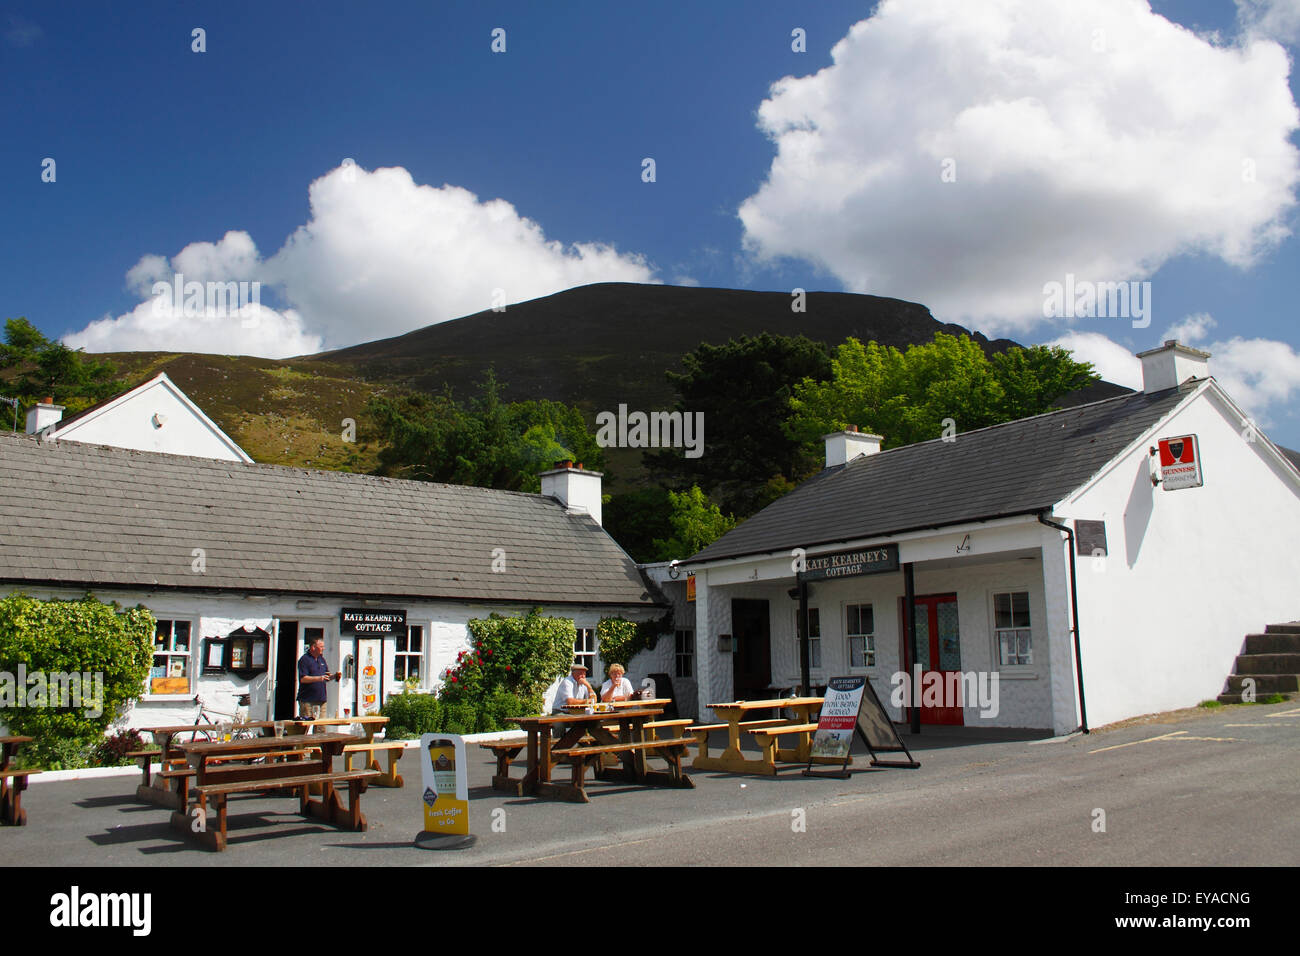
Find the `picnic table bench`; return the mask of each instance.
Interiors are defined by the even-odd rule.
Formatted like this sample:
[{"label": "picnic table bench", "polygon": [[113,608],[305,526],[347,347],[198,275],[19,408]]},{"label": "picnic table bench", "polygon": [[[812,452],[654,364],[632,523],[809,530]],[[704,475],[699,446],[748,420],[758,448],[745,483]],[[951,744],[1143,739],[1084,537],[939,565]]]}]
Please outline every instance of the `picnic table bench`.
[{"label": "picnic table bench", "polygon": [[[811,739],[818,726],[812,715],[824,704],[824,697],[796,697],[714,704],[709,706],[725,723],[691,726],[687,731],[695,734],[699,747],[698,754],[691,769],[776,775],[778,762],[843,764],[843,759],[811,756]],[[779,719],[744,720],[746,713],[786,708],[796,713],[796,720]],[[725,729],[728,733],[728,746],[718,755],[709,755],[708,733]],[[741,733],[749,733],[761,747],[761,755],[758,759],[745,757],[741,749]],[[789,735],[795,736],[794,747],[779,747],[780,737]]]},{"label": "picnic table bench", "polygon": [[[317,728],[359,725],[363,729],[364,739],[344,748],[345,769],[351,771],[355,754],[362,754],[365,769],[377,771],[381,774],[370,782],[374,785],[397,788],[404,787],[404,780],[395,767],[407,748],[403,741],[375,741],[374,736],[389,721],[388,717],[380,715],[363,715],[354,717],[285,721],[286,732],[293,734],[304,734]],[[387,758],[387,769],[381,768],[377,756],[384,753]]]},{"label": "picnic table bench", "polygon": [[[135,794],[140,800],[175,809],[184,805],[177,789],[183,784],[178,783],[173,786],[171,782],[183,780],[184,775],[175,772],[187,763],[175,739],[184,734],[208,734],[221,731],[221,727],[214,724],[200,724],[194,723],[141,728],[141,732],[151,734],[155,744],[152,748],[128,752],[127,757],[139,761],[142,769],[142,781]],[[256,729],[265,732],[273,728],[272,722],[258,721],[229,725],[232,731]],[[160,766],[160,772],[151,778],[151,766],[156,757]]]},{"label": "picnic table bench", "polygon": [[[299,798],[299,812],[347,830],[364,831],[369,826],[358,802],[368,783],[381,774],[374,770],[335,771],[332,764],[348,744],[358,743],[361,739],[344,733],[316,734],[308,748],[300,738],[289,737],[179,744],[193,773],[193,784],[187,788],[186,801],[171,817],[172,826],[189,832],[218,852],[227,847],[227,799],[232,794],[286,789]],[[248,756],[260,750],[276,753],[307,752],[307,758],[253,764],[246,762]],[[348,802],[345,808],[335,786],[347,784]],[[313,800],[308,791],[313,784],[320,787],[321,799]],[[216,827],[206,809],[210,799],[216,812]]]},{"label": "picnic table bench", "polygon": [[[620,759],[627,780],[644,784],[692,788],[694,783],[681,770],[680,760],[688,742],[685,738],[646,739],[646,725],[662,714],[662,707],[652,706],[615,708],[613,712],[562,714],[510,718],[527,732],[528,770],[522,779],[508,777],[508,763],[522,748],[518,741],[499,742],[493,749],[498,755],[498,773],[493,782],[494,787],[516,793],[530,793],[584,803],[589,802],[585,787],[585,769],[590,760],[602,761],[606,755],[613,754]],[[552,770],[560,762],[569,762],[573,769],[573,782],[566,784],[551,780]],[[665,759],[670,767],[668,773],[647,770],[646,759],[650,755]],[[551,730],[556,725],[564,726],[564,735],[552,747]],[[617,722],[618,737],[603,725]],[[597,776],[610,771],[597,767]]]},{"label": "picnic table bench", "polygon": [[0,822],[10,825],[23,826],[27,821],[26,811],[21,807],[21,794],[27,788],[29,776],[41,773],[40,769],[19,770],[12,768],[12,763],[22,745],[33,741],[32,736],[8,735],[0,738]]}]

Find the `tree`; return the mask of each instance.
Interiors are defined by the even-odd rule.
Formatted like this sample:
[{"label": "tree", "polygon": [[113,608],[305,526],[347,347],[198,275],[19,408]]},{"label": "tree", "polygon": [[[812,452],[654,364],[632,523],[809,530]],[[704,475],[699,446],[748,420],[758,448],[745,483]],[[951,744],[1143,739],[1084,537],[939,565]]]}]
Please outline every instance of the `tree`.
[{"label": "tree", "polygon": [[1067,350],[1037,346],[1028,349],[1014,348],[989,360],[979,345],[968,337],[937,333],[932,343],[911,346],[904,352],[872,342],[865,345],[852,337],[836,349],[829,381],[806,379],[795,388],[786,432],[806,448],[820,450],[820,436],[852,424],[884,436],[884,447],[895,447],[1025,417],[1049,410],[1060,397],[1097,379],[1090,364],[1074,362]]},{"label": "tree", "polygon": [[412,394],[396,401],[374,397],[368,406],[385,446],[379,454],[379,473],[431,481],[533,492],[541,490],[538,474],[562,459],[574,459],[599,470],[605,458],[578,409],[551,401],[503,402],[495,375],[489,370],[480,384],[479,392],[466,407],[447,394],[436,396]]},{"label": "tree", "polygon": [[[23,407],[31,407],[48,396],[74,413],[113,396],[122,389],[115,368],[109,361],[90,359],[83,351],[71,349],[59,342],[49,340],[25,318],[9,318],[5,324],[5,343],[0,346],[0,380],[4,380],[3,388],[16,396]],[[0,422],[12,428],[14,423],[10,416],[0,414]]]},{"label": "tree", "polygon": [[800,477],[815,469],[816,462],[783,428],[794,386],[804,379],[824,379],[831,373],[827,347],[804,336],[788,337],[763,333],[756,337],[742,336],[720,345],[704,343],[682,358],[683,373],[668,373],[668,379],[680,396],[675,408],[686,414],[703,413],[705,448],[700,458],[685,458],[680,451],[665,451],[645,457],[657,478],[670,480],[680,488],[698,485],[730,512],[747,516],[766,503],[761,489],[773,476]]},{"label": "tree", "polygon": [[659,553],[655,546],[656,539],[669,539],[674,532],[669,520],[671,505],[668,490],[655,487],[614,494],[603,510],[603,523],[606,530],[635,561],[646,562],[657,560]]},{"label": "tree", "polygon": [[724,515],[718,506],[709,500],[697,484],[683,493],[669,492],[669,523],[673,532],[670,538],[655,540],[656,560],[668,560],[684,558],[694,554],[732,529],[737,523],[735,517]]}]

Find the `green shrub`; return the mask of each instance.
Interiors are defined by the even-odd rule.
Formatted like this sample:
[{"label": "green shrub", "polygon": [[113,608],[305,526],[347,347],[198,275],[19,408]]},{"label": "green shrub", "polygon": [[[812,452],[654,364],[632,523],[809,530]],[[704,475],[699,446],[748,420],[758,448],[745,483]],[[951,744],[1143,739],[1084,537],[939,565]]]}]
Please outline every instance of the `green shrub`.
[{"label": "green shrub", "polygon": [[653,649],[661,635],[670,629],[670,619],[665,617],[657,620],[634,623],[621,618],[604,618],[599,621],[597,628],[599,655],[606,668],[615,663],[622,665],[625,670],[634,656],[641,651]]},{"label": "green shrub", "polygon": [[443,685],[438,697],[444,704],[469,702],[477,707],[498,691],[503,690],[523,698],[540,697],[548,686],[565,673],[572,658],[575,626],[571,619],[544,617],[538,607],[526,615],[509,619],[495,614],[486,619],[476,619],[469,622],[472,646],[458,656],[457,664],[442,673]]},{"label": "green shrub", "polygon": [[1223,706],[1222,702],[1214,699],[1211,699],[1200,702],[1198,706],[1204,709],[1212,709],[1219,708]]},{"label": "green shrub", "polygon": [[[34,685],[18,689],[15,677],[5,681],[0,691],[0,719],[12,733],[36,738],[24,754],[30,765],[54,769],[84,766],[91,748],[97,745],[107,727],[117,719],[124,706],[141,695],[152,658],[155,620],[150,610],[140,607],[123,611],[118,605],[102,603],[89,595],[78,601],[40,601],[19,593],[0,599],[0,671],[16,676],[21,666],[27,675],[78,674],[96,675],[83,692],[84,698],[62,707],[43,693],[33,701]],[[17,706],[19,690],[24,691],[24,706]]]},{"label": "green shrub", "polygon": [[470,734],[477,732],[479,717],[478,709],[473,703],[465,702],[445,703],[441,708],[442,726],[438,729],[442,732],[460,735]]},{"label": "green shrub", "polygon": [[402,739],[417,738],[426,733],[441,731],[441,716],[439,700],[433,695],[404,692],[389,697],[381,711],[382,715],[390,718],[385,728],[386,739]]}]

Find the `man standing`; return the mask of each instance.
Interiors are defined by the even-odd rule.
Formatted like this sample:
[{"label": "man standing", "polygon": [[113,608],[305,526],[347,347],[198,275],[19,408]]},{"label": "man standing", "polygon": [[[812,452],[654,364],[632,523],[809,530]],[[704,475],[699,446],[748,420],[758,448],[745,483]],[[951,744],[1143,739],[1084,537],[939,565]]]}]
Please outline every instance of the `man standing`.
[{"label": "man standing", "polygon": [[331,674],[323,655],[324,639],[319,637],[311,643],[307,653],[298,660],[298,671],[299,687],[297,698],[301,718],[309,720],[322,719],[325,715],[325,707],[327,700],[327,682],[341,679],[341,672],[335,672]]}]

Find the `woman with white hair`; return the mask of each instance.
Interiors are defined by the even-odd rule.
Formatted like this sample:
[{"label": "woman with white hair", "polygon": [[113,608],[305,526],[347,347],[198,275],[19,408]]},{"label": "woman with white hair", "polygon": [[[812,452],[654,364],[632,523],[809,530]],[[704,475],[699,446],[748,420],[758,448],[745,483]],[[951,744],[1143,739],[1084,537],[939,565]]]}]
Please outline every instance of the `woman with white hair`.
[{"label": "woman with white hair", "polygon": [[602,684],[600,692],[600,698],[601,702],[625,701],[630,699],[633,693],[631,682],[625,677],[625,669],[621,664],[615,663],[608,668],[609,678]]}]

